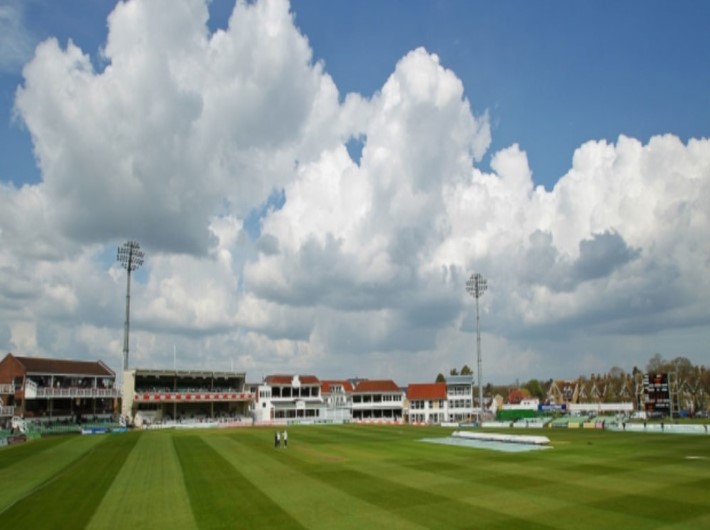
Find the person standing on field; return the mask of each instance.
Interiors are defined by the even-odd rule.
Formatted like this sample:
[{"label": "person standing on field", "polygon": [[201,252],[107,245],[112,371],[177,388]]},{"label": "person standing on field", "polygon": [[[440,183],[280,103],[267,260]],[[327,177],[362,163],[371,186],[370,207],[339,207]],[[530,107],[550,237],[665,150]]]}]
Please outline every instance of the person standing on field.
[{"label": "person standing on field", "polygon": [[275,443],[274,447],[277,448],[279,447],[279,442],[280,442],[278,430],[275,434],[274,445]]},{"label": "person standing on field", "polygon": [[288,439],[288,435],[286,430],[284,430],[283,436],[284,448],[287,448]]}]

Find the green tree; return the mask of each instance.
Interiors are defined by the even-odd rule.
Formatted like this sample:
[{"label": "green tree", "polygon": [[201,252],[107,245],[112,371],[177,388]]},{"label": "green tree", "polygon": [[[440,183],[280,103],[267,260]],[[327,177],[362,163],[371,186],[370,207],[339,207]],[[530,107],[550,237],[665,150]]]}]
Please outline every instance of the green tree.
[{"label": "green tree", "polygon": [[710,397],[710,370],[702,366],[699,371],[698,378],[698,390],[697,394],[698,410],[708,411],[708,400]]},{"label": "green tree", "polygon": [[445,376],[441,373],[439,373],[436,378],[436,383],[445,383],[446,381]]},{"label": "green tree", "polygon": [[456,368],[454,368],[450,370],[450,375],[453,376],[459,375],[459,374]]},{"label": "green tree", "polygon": [[461,368],[460,375],[472,375],[473,373],[472,369],[466,364]]},{"label": "green tree", "polygon": [[646,371],[651,374],[664,373],[667,363],[662,357],[660,353],[655,353],[651,358],[648,363],[646,367]]},{"label": "green tree", "polygon": [[621,367],[617,366],[613,366],[609,371],[609,375],[612,379],[616,380],[620,380],[625,377],[625,372]]},{"label": "green tree", "polygon": [[508,394],[507,398],[507,402],[511,404],[519,404],[523,400],[529,398],[529,392],[524,388],[518,388],[511,390]]},{"label": "green tree", "polygon": [[545,397],[545,393],[539,380],[535,379],[530,379],[523,387],[528,391],[530,396],[538,399],[542,401]]},{"label": "green tree", "polygon": [[609,371],[609,372],[604,379],[604,393],[603,398],[605,403],[614,403],[619,402],[622,388],[626,380],[626,375],[624,370],[618,366],[613,366]]},{"label": "green tree", "polygon": [[696,370],[691,361],[685,357],[680,356],[673,359],[670,363],[673,373],[674,371],[677,375],[679,382],[687,381],[693,374]]}]

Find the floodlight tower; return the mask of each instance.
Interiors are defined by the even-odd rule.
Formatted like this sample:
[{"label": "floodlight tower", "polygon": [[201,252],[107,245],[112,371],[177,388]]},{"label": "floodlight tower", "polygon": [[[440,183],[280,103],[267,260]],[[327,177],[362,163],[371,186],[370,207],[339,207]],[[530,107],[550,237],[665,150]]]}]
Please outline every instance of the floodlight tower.
[{"label": "floodlight tower", "polygon": [[129,240],[119,247],[118,246],[117,260],[127,271],[126,303],[125,310],[124,335],[124,344],[123,348],[124,360],[123,366],[124,372],[128,370],[129,342],[129,328],[131,272],[137,269],[143,264],[144,258],[144,252],[140,250],[139,242],[133,240]]},{"label": "floodlight tower", "polygon": [[466,291],[476,299],[476,321],[477,343],[477,359],[478,375],[479,397],[479,425],[481,424],[483,409],[482,369],[481,346],[479,308],[479,298],[483,295],[487,288],[487,280],[479,273],[473,273],[470,277],[466,284]]}]

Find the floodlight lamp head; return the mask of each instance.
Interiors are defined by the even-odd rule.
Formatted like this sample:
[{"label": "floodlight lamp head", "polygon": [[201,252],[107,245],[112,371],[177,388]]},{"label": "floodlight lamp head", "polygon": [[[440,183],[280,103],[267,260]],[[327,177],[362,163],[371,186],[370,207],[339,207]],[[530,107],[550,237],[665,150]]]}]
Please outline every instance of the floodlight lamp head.
[{"label": "floodlight lamp head", "polygon": [[122,266],[124,268],[130,272],[134,271],[143,264],[145,255],[143,251],[141,251],[138,242],[133,240],[128,241],[118,248],[117,255],[117,260]]},{"label": "floodlight lamp head", "polygon": [[470,277],[466,284],[466,291],[472,296],[477,299],[481,297],[487,288],[487,280],[479,273],[473,273]]}]

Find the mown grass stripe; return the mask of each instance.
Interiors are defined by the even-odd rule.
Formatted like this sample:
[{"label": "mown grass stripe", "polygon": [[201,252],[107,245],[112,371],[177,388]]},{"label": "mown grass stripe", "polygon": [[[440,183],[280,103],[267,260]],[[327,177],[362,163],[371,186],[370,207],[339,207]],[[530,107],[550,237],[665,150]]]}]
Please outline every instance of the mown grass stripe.
[{"label": "mown grass stripe", "polygon": [[[298,442],[292,443],[293,437],[290,437],[290,449],[283,451],[275,451],[264,444],[253,447],[264,456],[284,462],[301,473],[376,507],[390,512],[414,524],[430,528],[511,528],[552,529],[557,527],[520,518],[505,512],[481,507],[476,508],[474,518],[472,507],[465,503],[446,496],[424,484],[419,488],[398,481],[398,470],[392,465],[387,473],[374,476],[346,463],[334,463],[314,465],[312,454],[306,454],[298,450]],[[388,451],[396,452],[398,447],[390,445]]]},{"label": "mown grass stripe", "polygon": [[186,487],[195,519],[200,529],[205,530],[244,528],[276,528],[281,529],[304,528],[276,503],[258,489],[203,440],[193,434],[189,433],[185,435],[175,434],[173,440],[182,469]]},{"label": "mown grass stripe", "polygon": [[547,529],[555,527],[534,523],[529,519],[522,519],[499,510],[480,507],[474,508],[466,503],[447,497],[439,492],[423,490],[381,477],[376,479],[370,474],[347,468],[339,471],[329,471],[318,473],[317,478],[378,507],[389,510],[415,523],[432,528],[534,528]]},{"label": "mown grass stripe", "polygon": [[706,505],[694,504],[672,500],[664,496],[662,491],[658,491],[658,496],[637,495],[633,494],[622,496],[617,496],[612,499],[606,499],[603,504],[597,503],[590,504],[590,506],[602,509],[607,512],[613,512],[627,515],[632,509],[634,514],[640,514],[653,521],[660,521],[668,523],[687,520],[697,516],[710,514],[710,506]]},{"label": "mown grass stripe", "polygon": [[162,528],[185,530],[198,529],[191,510],[189,497],[185,488],[182,472],[172,439],[172,433],[164,431],[149,431],[142,434],[110,488],[106,493],[87,528],[91,530],[124,528],[134,530]]},{"label": "mown grass stripe", "polygon": [[[273,429],[203,430],[192,432],[135,433],[139,441],[125,460],[119,474],[95,505],[82,507],[71,504],[86,494],[79,486],[65,492],[65,505],[90,512],[86,519],[77,519],[73,513],[55,510],[56,499],[49,495],[50,505],[33,494],[61,483],[74,466],[83,465],[94,445],[104,445],[106,437],[73,436],[64,443],[55,442],[0,469],[0,491],[31,499],[29,509],[41,511],[59,528],[102,528],[137,530],[149,526],[154,529],[259,527],[331,529],[474,528],[644,528],[710,528],[710,500],[707,496],[710,473],[710,446],[707,438],[561,430],[548,430],[554,450],[512,454],[421,443],[420,438],[449,435],[446,428],[372,427],[353,426],[289,427],[289,449],[273,449]],[[203,503],[187,490],[188,478],[176,448],[186,440],[196,460],[192,473],[202,475]],[[34,519],[16,524],[0,512],[0,527],[43,528]],[[99,465],[84,480],[92,489],[105,470]],[[212,513],[213,527],[192,512],[199,507]],[[291,517],[273,523],[274,506]],[[133,483],[146,497],[125,493]],[[213,462],[211,468],[197,458],[201,454]],[[260,499],[243,498],[256,491]],[[248,513],[248,508],[261,503],[261,508]],[[226,497],[215,502],[212,496]]]},{"label": "mown grass stripe", "polygon": [[87,453],[52,478],[30,495],[24,497],[1,514],[3,526],[7,528],[30,529],[36,530],[47,529],[80,529],[85,527],[137,440],[137,434],[128,434],[100,436],[100,441]]},{"label": "mown grass stripe", "polygon": [[56,436],[52,437],[48,437],[22,444],[4,447],[0,447],[0,470],[11,465],[16,464],[25,459],[33,457],[43,451],[48,450],[60,444],[65,443],[73,437],[68,436]]},{"label": "mown grass stripe", "polygon": [[[387,466],[392,465],[394,469],[406,464],[409,469],[419,469],[410,444],[400,443],[393,452],[394,456],[387,461],[372,461],[363,471],[377,481],[379,476],[396,477],[396,481],[411,484],[429,484],[447,496],[450,490],[440,478],[442,474],[452,478],[458,473],[458,489],[467,492],[465,496],[459,496],[461,500],[475,505],[474,511],[480,524],[486,527],[504,527],[511,524],[516,525],[515,521],[497,520],[490,511],[503,512],[515,505],[515,513],[524,514],[525,526],[540,525],[568,527],[572,524],[580,524],[579,519],[570,520],[560,515],[570,511],[586,515],[590,521],[603,518],[613,524],[648,528],[649,522],[648,514],[631,504],[625,504],[625,509],[605,510],[606,502],[619,494],[609,487],[628,471],[617,473],[614,465],[625,466],[612,459],[613,465],[601,468],[599,477],[594,476],[594,465],[581,465],[577,471],[566,470],[565,475],[554,471],[554,465],[545,473],[539,473],[525,464],[540,456],[509,454],[493,454],[488,458],[470,458],[476,451],[468,450],[469,461],[474,462],[473,467],[457,460],[460,466],[441,460],[454,454],[454,450],[430,450],[428,455],[421,453],[419,461],[426,461],[425,470],[431,478],[422,477],[412,473],[390,472]],[[491,493],[503,492],[510,499],[510,493],[517,491],[524,492],[517,504],[495,502],[500,500],[500,496],[493,497]],[[606,487],[591,488],[584,485],[591,479],[606,483]],[[585,461],[585,455],[581,452],[575,456],[576,462]],[[579,509],[581,499],[595,503]],[[556,457],[555,453],[547,452],[544,456],[554,462]],[[534,508],[525,510],[523,506],[532,504]],[[406,454],[407,461],[399,459]],[[462,450],[457,448],[458,454],[463,454]],[[572,498],[564,499],[568,493]]]},{"label": "mown grass stripe", "polygon": [[13,464],[0,469],[0,514],[20,499],[30,494],[96,446],[101,442],[100,437],[79,436],[74,435],[50,440],[52,442],[45,445],[42,441],[30,442],[22,446],[14,446],[3,450],[3,454],[13,456],[16,452],[22,456]]},{"label": "mown grass stripe", "polygon": [[[264,446],[273,447],[273,433],[255,430],[248,433],[242,433],[238,436],[212,436],[203,438],[219,452],[248,479],[307,528],[314,530],[331,530],[335,528],[342,530],[361,530],[365,528],[386,528],[390,530],[415,530],[423,528],[387,510],[379,509],[331,486],[307,476],[277,458],[266,459],[253,446]],[[292,450],[288,449],[272,449],[275,453]],[[303,445],[293,450],[303,450]]]},{"label": "mown grass stripe", "polygon": [[[487,455],[477,450],[459,447],[433,446],[426,444],[405,442],[398,445],[391,460],[373,462],[362,470],[376,480],[378,476],[396,476],[398,481],[418,487],[427,485],[446,496],[467,503],[476,514],[493,512],[523,515],[524,519],[539,525],[557,526],[562,519],[549,514],[573,510],[579,502],[561,498],[556,493],[557,488],[572,491],[585,498],[607,498],[614,493],[601,488],[597,490],[586,488],[584,483],[571,487],[555,472],[528,466],[535,453],[491,453]],[[495,525],[501,524],[491,513],[486,524]],[[574,475],[581,482],[584,475]]]}]

